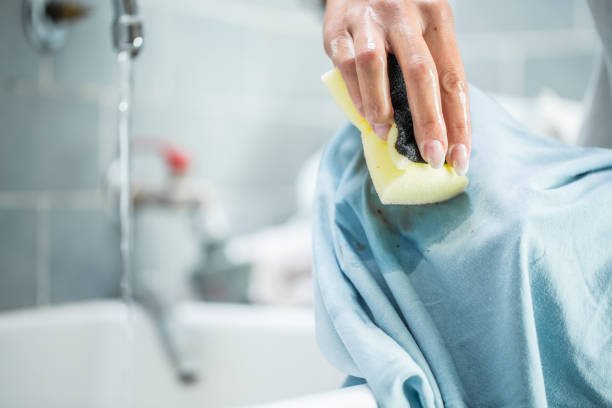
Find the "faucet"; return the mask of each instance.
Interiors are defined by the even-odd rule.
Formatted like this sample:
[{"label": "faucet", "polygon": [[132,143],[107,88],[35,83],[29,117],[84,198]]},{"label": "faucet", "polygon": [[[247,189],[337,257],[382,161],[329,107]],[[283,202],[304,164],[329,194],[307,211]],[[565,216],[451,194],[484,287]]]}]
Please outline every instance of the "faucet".
[{"label": "faucet", "polygon": [[[136,195],[132,191],[132,181],[130,176],[131,154],[131,127],[130,129],[132,61],[141,51],[144,43],[143,30],[143,19],[139,13],[138,0],[111,0],[113,9],[112,30],[112,41],[121,67],[120,72],[118,115],[118,156],[110,165],[107,171],[106,187],[108,191],[118,196],[119,212],[121,266],[123,277],[121,284],[125,298],[129,301],[134,297],[144,307],[155,323],[166,352],[181,382],[187,384],[197,381],[198,377],[187,346],[186,329],[177,318],[177,308],[174,301],[168,301],[155,291],[145,287],[140,289],[132,296],[132,208]],[[31,45],[42,52],[53,52],[63,48],[70,26],[88,15],[91,7],[76,0],[22,0],[22,16],[25,34]],[[140,193],[140,199],[155,197],[155,194],[144,194]],[[192,197],[193,202],[199,206],[200,198]]]},{"label": "faucet", "polygon": [[[22,20],[26,37],[32,46],[42,52],[53,52],[65,47],[67,33],[70,26],[89,15],[91,6],[75,0],[22,0]],[[143,45],[143,21],[139,13],[137,0],[111,0],[114,13],[112,24],[112,35],[114,47],[118,53],[127,51],[132,58],[138,55]]]},{"label": "faucet", "polygon": [[142,48],[144,42],[143,31],[143,20],[139,13],[137,0],[112,0],[114,9],[114,16],[112,24],[112,35],[114,48],[119,53],[124,52],[128,52],[132,58],[136,57]]},{"label": "faucet", "polygon": [[118,140],[119,154],[109,169],[115,168],[116,180],[106,180],[118,192],[119,202],[120,246],[123,278],[122,285],[124,296],[128,302],[133,298],[142,305],[154,322],[162,344],[179,380],[184,384],[191,384],[197,381],[198,377],[188,345],[189,341],[188,329],[178,318],[176,301],[167,299],[154,287],[147,285],[149,276],[153,271],[139,271],[133,281],[132,266],[133,245],[132,240],[133,206],[138,197],[143,198],[143,192],[132,192],[132,181],[130,176],[132,139],[130,126],[132,65],[131,60],[138,56],[144,44],[143,29],[143,20],[139,13],[137,0],[110,0],[113,2],[112,41],[121,67],[120,74],[120,99],[118,107]]},{"label": "faucet", "polygon": [[[147,139],[132,139],[130,145],[135,155],[151,153],[164,161],[168,177],[156,186],[140,183],[136,180],[130,180],[125,171],[127,159],[124,148],[107,169],[106,178],[107,191],[118,197],[120,236],[124,298],[130,303],[132,299],[142,307],[153,324],[163,349],[178,381],[185,385],[192,385],[200,380],[197,364],[199,348],[192,340],[190,323],[181,318],[182,305],[194,298],[190,282],[190,274],[202,259],[201,246],[208,232],[204,221],[215,202],[214,192],[205,186],[185,176],[190,165],[188,156],[185,151],[163,140]],[[172,234],[175,246],[160,245],[155,237],[161,231]],[[133,248],[130,244],[133,231],[135,237]],[[132,256],[136,268],[132,268]]]}]

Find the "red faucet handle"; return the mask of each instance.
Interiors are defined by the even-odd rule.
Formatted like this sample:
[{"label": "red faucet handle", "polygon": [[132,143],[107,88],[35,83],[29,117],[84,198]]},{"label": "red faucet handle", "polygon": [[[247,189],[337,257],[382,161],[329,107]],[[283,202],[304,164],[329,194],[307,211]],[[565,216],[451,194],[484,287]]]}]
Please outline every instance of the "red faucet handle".
[{"label": "red faucet handle", "polygon": [[175,175],[183,175],[188,171],[191,164],[191,160],[187,152],[179,148],[173,146],[169,146],[163,150],[163,154],[166,164],[171,171]]}]

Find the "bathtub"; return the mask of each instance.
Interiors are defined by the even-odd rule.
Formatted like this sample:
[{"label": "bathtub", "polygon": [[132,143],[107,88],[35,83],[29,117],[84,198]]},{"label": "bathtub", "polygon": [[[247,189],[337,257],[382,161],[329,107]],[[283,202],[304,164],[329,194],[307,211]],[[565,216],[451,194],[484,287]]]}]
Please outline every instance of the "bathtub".
[{"label": "bathtub", "polygon": [[265,403],[269,406],[338,406],[337,401],[352,401],[351,406],[376,407],[366,386],[337,390],[345,376],[325,361],[316,346],[312,313],[307,309],[199,303],[189,303],[179,307],[177,317],[189,330],[189,348],[199,380],[187,386],[178,380],[148,316],[139,306],[127,307],[119,301],[99,301],[0,313],[0,407],[92,408],[181,407],[189,408],[245,406]]}]

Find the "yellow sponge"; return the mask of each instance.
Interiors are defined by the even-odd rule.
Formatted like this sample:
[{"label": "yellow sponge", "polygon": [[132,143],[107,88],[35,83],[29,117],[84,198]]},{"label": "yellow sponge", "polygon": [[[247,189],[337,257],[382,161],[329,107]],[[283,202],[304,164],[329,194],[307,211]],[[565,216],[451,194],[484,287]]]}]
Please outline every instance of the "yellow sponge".
[{"label": "yellow sponge", "polygon": [[378,138],[367,121],[353,105],[344,81],[338,69],[336,68],[322,75],[322,80],[334,99],[343,110],[350,120],[361,132],[362,141],[366,162],[372,181],[380,200],[384,204],[424,204],[445,201],[461,193],[466,187],[468,183],[467,177],[457,175],[451,166],[445,164],[441,169],[434,169],[426,163],[418,163],[410,161],[395,150],[395,141],[397,137],[397,126],[392,126],[389,132],[388,141],[384,141]]}]

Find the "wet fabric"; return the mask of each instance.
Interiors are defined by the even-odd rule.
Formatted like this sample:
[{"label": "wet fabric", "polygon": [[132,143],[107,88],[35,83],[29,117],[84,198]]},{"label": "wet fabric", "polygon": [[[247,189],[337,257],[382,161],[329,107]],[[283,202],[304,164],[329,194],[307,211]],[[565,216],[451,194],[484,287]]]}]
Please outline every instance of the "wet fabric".
[{"label": "wet fabric", "polygon": [[329,360],[346,374],[366,379],[382,407],[612,407],[612,150],[572,147],[529,133],[484,94],[472,88],[471,99],[473,147],[467,192],[447,202],[417,206],[382,206],[374,190],[364,161],[359,131],[348,125],[327,146],[319,171],[314,224],[315,302],[318,343]]}]

